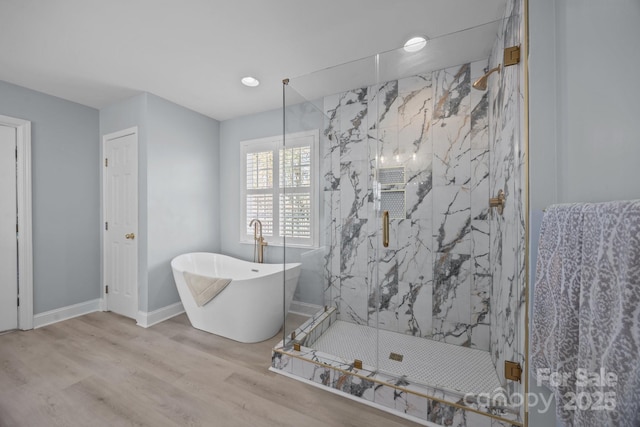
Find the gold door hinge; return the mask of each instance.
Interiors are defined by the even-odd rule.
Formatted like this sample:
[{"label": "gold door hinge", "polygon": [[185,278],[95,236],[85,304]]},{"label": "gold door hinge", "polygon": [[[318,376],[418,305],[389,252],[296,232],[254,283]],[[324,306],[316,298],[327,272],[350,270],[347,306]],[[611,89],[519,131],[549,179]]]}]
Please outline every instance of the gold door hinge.
[{"label": "gold door hinge", "polygon": [[505,67],[518,64],[520,61],[520,46],[511,46],[513,47],[508,47],[504,49],[503,63]]},{"label": "gold door hinge", "polygon": [[355,359],[353,365],[354,368],[357,369],[362,369],[363,362],[361,360],[357,359]]},{"label": "gold door hinge", "polygon": [[105,294],[108,294],[109,292],[108,285],[106,285],[105,288]]},{"label": "gold door hinge", "polygon": [[495,208],[499,215],[503,215],[504,209],[506,202],[506,196],[503,190],[501,188],[498,192],[498,193],[497,197],[489,199],[489,207],[491,208]]},{"label": "gold door hinge", "polygon": [[516,362],[510,361],[505,361],[505,379],[510,380],[521,382],[522,368],[520,364]]},{"label": "gold door hinge", "polygon": [[108,167],[108,158],[105,158],[105,167]]}]

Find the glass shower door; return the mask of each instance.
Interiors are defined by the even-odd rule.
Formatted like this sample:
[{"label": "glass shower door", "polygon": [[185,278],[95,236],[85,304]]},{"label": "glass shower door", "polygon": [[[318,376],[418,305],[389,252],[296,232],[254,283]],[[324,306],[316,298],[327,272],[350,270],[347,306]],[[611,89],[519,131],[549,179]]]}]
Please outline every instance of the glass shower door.
[{"label": "glass shower door", "polygon": [[[465,410],[464,405],[519,423],[520,408],[496,411],[493,401],[479,407],[478,396],[503,390],[510,395],[521,389],[521,384],[505,378],[505,361],[523,362],[523,211],[519,116],[517,86],[520,71],[514,67],[491,75],[487,91],[474,89],[471,84],[500,62],[501,44],[517,42],[498,39],[494,47],[475,48],[471,41],[502,33],[513,21],[501,21],[429,41],[424,50],[410,53],[400,49],[295,78],[286,85],[283,134],[287,134],[313,129],[319,130],[319,247],[303,249],[284,245],[284,262],[300,262],[303,268],[295,301],[311,301],[319,307],[301,330],[289,319],[285,326],[284,353],[293,347],[295,360],[308,359],[311,367],[297,363],[305,378],[362,398],[414,411],[411,401],[428,395],[429,420],[443,423]],[[501,187],[509,195],[504,215],[490,211],[488,201]],[[447,409],[435,414],[436,403]]]},{"label": "glass shower door", "polygon": [[313,93],[312,88],[331,82],[329,92],[319,95],[324,119],[321,181],[324,199],[325,272],[327,280],[325,290],[325,304],[335,310],[335,322],[315,345],[321,351],[337,355],[346,361],[377,369],[377,313],[374,309],[375,289],[376,229],[379,225],[376,216],[374,189],[375,145],[371,136],[371,123],[369,119],[369,85],[375,84],[376,78],[375,58],[370,57],[321,72],[295,83],[306,93]]},{"label": "glass shower door", "polygon": [[376,84],[369,87],[369,129],[372,190],[374,201],[375,226],[372,231],[372,266],[370,275],[373,284],[369,307],[378,335],[378,356],[376,364],[379,370],[397,377],[420,381],[418,373],[425,369],[424,353],[415,346],[424,343],[424,338],[432,338],[433,253],[433,225],[432,156],[431,120],[433,96],[431,73],[425,72],[424,52],[412,53],[393,51],[376,56]]}]

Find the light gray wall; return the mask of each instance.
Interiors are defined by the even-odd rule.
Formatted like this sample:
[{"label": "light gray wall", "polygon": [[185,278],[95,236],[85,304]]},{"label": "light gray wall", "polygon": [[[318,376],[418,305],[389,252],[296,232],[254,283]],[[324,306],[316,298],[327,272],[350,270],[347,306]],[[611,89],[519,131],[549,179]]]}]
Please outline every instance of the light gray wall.
[{"label": "light gray wall", "polygon": [[[283,118],[281,109],[277,109],[221,122],[220,127],[220,218],[221,253],[246,260],[253,260],[253,245],[240,243],[240,141],[282,135],[283,131]],[[317,286],[316,274],[312,268],[317,262],[317,257],[312,255],[309,250],[296,248],[286,248],[286,262],[303,262],[303,267],[294,300],[319,305],[323,304],[322,288]],[[308,102],[287,107],[287,132],[296,132],[323,128],[323,114]],[[284,247],[268,246],[265,250],[265,263],[281,263],[285,257]]]},{"label": "light gray wall", "polygon": [[173,279],[170,264],[172,258],[183,253],[198,251],[209,251],[216,252],[220,249],[218,196],[219,180],[219,122],[151,94],[144,93],[100,110],[100,135],[138,126],[139,140],[139,311],[150,312],[180,301]]},{"label": "light gray wall", "polygon": [[147,98],[148,103],[147,128],[147,162],[148,268],[148,311],[152,311],[180,301],[170,267],[170,260],[180,254],[199,251],[220,252],[219,187],[227,182],[219,183],[219,122],[153,95],[149,94]]},{"label": "light gray wall", "polygon": [[[148,311],[148,276],[147,272],[148,260],[147,205],[147,94],[143,93],[104,108],[100,109],[100,158],[102,158],[102,137],[108,134],[134,127],[138,127],[138,255],[138,306],[141,311]],[[100,246],[102,254],[103,242],[103,236],[100,232]],[[103,262],[101,254],[101,281],[103,276]],[[104,222],[103,213],[100,208],[101,224]],[[100,167],[100,180],[102,180],[103,167]],[[100,191],[102,195],[102,185]]]},{"label": "light gray wall", "polygon": [[637,76],[640,69],[640,44],[634,41],[640,40],[640,3],[636,0],[617,0],[613,2],[574,0],[550,2],[530,2],[531,59],[530,64],[531,169],[532,209],[540,209],[553,202],[603,201],[621,199],[640,198],[640,169],[637,162],[640,157],[640,123],[639,117],[640,82]]},{"label": "light gray wall", "polygon": [[[530,117],[529,146],[530,165],[529,170],[529,208],[530,212],[529,247],[529,310],[533,308],[533,301],[535,278],[535,263],[537,258],[538,238],[543,208],[558,201],[558,155],[557,136],[558,128],[556,87],[558,82],[556,58],[556,15],[555,0],[554,1],[529,2],[529,35],[530,41],[529,64],[529,113]],[[529,425],[532,427],[555,426],[555,402],[551,393],[546,387],[537,387],[535,378],[530,374],[528,392],[552,402],[551,407],[545,411],[541,406],[529,408]]]},{"label": "light gray wall", "polygon": [[100,297],[100,280],[99,189],[99,173],[98,110],[4,82],[0,81],[0,114],[32,121],[32,180],[34,291],[34,315]]},{"label": "light gray wall", "polygon": [[[530,246],[531,282],[533,291],[538,227],[534,227],[542,209],[549,204],[567,202],[602,201],[640,198],[640,168],[637,163],[640,158],[640,105],[640,83],[637,78],[640,67],[640,3],[636,0],[617,0],[613,2],[590,0],[559,0],[547,2],[529,2],[530,20],[530,170],[530,206],[532,222]],[[552,426],[554,417],[531,410],[530,426]],[[540,391],[532,386],[531,391]]]},{"label": "light gray wall", "polygon": [[[220,176],[223,182],[220,188],[221,247],[222,253],[242,259],[253,260],[253,246],[240,243],[239,227],[240,226],[240,141],[268,137],[282,134],[282,113],[279,109],[220,122]],[[265,248],[265,262],[269,263],[280,262],[282,258],[282,248],[272,247]]]},{"label": "light gray wall", "polygon": [[612,2],[589,0],[557,1],[557,45],[558,93],[559,200],[568,202],[579,201],[605,201],[619,199],[640,198],[640,170],[638,163],[640,156],[640,123],[639,116],[640,82],[638,78],[640,67],[640,4],[637,0],[616,0]]}]

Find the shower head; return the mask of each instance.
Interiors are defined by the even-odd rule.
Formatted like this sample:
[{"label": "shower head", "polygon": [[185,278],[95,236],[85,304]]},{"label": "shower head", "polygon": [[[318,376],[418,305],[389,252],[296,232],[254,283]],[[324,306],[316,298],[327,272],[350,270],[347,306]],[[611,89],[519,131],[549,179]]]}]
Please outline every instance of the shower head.
[{"label": "shower head", "polygon": [[478,90],[482,90],[483,91],[487,89],[487,84],[488,78],[492,73],[497,72],[495,71],[500,72],[501,66],[502,65],[499,65],[494,68],[490,70],[481,77],[474,82],[472,86],[476,89]]}]

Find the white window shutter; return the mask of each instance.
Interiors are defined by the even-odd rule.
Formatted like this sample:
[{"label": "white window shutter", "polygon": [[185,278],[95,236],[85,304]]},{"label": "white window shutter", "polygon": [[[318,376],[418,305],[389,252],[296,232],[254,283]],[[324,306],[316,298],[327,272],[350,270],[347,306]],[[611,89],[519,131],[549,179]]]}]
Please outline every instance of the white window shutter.
[{"label": "white window shutter", "polygon": [[253,241],[253,227],[248,227],[252,219],[259,219],[262,223],[263,236],[268,237],[271,244],[282,244],[285,238],[288,245],[312,247],[317,246],[318,238],[318,168],[318,142],[319,132],[315,130],[287,136],[285,148],[281,138],[276,137],[242,142],[243,164],[241,194],[243,206],[241,240],[248,242]]}]

